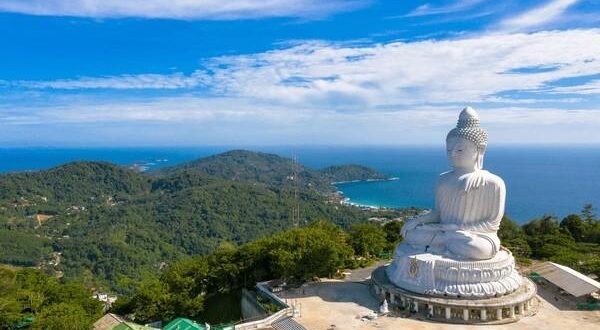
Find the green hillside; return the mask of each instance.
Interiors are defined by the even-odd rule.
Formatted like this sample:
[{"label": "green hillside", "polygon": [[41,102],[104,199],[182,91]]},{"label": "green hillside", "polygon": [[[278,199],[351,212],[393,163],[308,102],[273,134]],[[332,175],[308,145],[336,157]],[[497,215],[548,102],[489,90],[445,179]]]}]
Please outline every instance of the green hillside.
[{"label": "green hillside", "polygon": [[[38,172],[0,175],[0,237],[7,238],[0,240],[0,263],[30,266],[38,265],[51,272],[61,272],[68,278],[84,276],[114,288],[126,290],[128,281],[145,273],[153,273],[184,256],[207,254],[224,242],[241,244],[297,226],[302,226],[316,219],[328,219],[344,228],[353,223],[362,222],[373,216],[373,212],[333,202],[321,192],[331,184],[322,174],[299,165],[305,185],[298,189],[285,178],[294,164],[291,160],[272,155],[242,151],[234,151],[188,163],[162,172],[157,175],[147,175],[107,163],[97,162],[77,162]],[[403,215],[402,211],[385,211],[382,216],[395,217]],[[407,214],[414,214],[415,210],[406,210]],[[297,209],[300,216],[292,216]]]},{"label": "green hillside", "polygon": [[104,162],[73,162],[44,171],[17,173],[0,175],[0,199],[6,200],[23,198],[31,203],[35,203],[45,198],[50,202],[65,203],[83,203],[104,196],[128,196],[142,194],[148,191],[150,187],[148,178],[135,172],[116,165]]},{"label": "green hillside", "polygon": [[[243,150],[234,150],[182,164],[162,171],[164,173],[172,174],[183,170],[188,172],[193,171],[210,175],[210,176],[228,180],[258,183],[280,187],[289,187],[297,185],[302,188],[310,188],[322,192],[328,192],[333,190],[331,183],[327,178],[317,171],[306,167],[290,159],[281,157],[277,155]],[[297,181],[294,177],[295,172],[297,175]]]}]

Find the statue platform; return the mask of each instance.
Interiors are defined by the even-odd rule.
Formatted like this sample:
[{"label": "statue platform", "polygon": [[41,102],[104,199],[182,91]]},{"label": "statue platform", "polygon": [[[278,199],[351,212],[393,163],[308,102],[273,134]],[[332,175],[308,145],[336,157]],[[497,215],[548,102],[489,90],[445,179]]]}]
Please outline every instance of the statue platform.
[{"label": "statue platform", "polygon": [[371,292],[382,301],[386,298],[390,303],[391,309],[398,308],[424,314],[429,320],[447,323],[478,324],[498,324],[509,323],[517,321],[522,317],[534,314],[537,303],[536,295],[537,291],[535,284],[526,278],[521,278],[521,285],[515,290],[510,293],[496,297],[482,298],[445,297],[420,293],[401,288],[392,283],[387,275],[386,265],[376,269],[371,276]]},{"label": "statue platform", "polygon": [[516,291],[522,284],[522,278],[515,269],[515,263],[511,251],[502,248],[493,258],[487,260],[471,261],[467,260],[463,261],[442,254],[422,253],[415,250],[408,244],[400,244],[395,253],[393,262],[386,270],[389,281],[399,287],[412,292],[435,296],[478,299],[483,298],[498,297]]}]

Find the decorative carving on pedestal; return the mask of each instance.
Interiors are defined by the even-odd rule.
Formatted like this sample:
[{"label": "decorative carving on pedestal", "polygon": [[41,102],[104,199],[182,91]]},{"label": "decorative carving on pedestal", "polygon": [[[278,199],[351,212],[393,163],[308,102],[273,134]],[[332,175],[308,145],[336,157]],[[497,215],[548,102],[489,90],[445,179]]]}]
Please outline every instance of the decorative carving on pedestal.
[{"label": "decorative carving on pedestal", "polygon": [[398,286],[419,293],[441,296],[472,298],[496,297],[500,295],[504,295],[517,290],[522,283],[522,279],[515,268],[514,259],[509,250],[501,250],[493,259],[478,261],[459,261],[428,253],[414,254],[407,253],[406,251],[397,252],[393,263],[387,269],[389,279]]}]

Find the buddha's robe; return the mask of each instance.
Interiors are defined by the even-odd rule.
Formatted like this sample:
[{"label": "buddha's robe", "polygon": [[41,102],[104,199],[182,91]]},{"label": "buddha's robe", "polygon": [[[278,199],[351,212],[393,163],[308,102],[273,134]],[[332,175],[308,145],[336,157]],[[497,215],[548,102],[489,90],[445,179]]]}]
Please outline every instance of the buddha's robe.
[{"label": "buddha's robe", "polygon": [[430,217],[431,221],[423,224],[407,232],[407,242],[414,246],[423,246],[428,251],[448,250],[452,255],[457,255],[466,259],[475,259],[479,260],[492,258],[499,251],[500,245],[497,233],[504,211],[506,190],[502,179],[486,171],[481,170],[466,174],[457,178],[452,172],[447,172],[440,175],[436,189],[436,205]]}]

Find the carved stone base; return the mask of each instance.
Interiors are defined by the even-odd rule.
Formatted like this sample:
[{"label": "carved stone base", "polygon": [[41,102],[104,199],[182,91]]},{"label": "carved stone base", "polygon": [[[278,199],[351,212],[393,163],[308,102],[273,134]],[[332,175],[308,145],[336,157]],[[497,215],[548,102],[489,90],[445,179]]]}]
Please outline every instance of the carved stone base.
[{"label": "carved stone base", "polygon": [[522,283],[522,278],[515,269],[514,259],[510,251],[503,249],[497,253],[495,257],[489,260],[473,261],[464,261],[452,259],[442,255],[416,252],[409,244],[400,244],[397,249],[392,264],[388,266],[386,270],[389,281],[400,288],[422,294],[436,296],[466,298],[474,299],[496,297],[508,294],[518,289]]},{"label": "carved stone base", "polygon": [[386,265],[376,269],[371,276],[371,292],[382,302],[385,298],[389,303],[390,309],[396,313],[407,313],[416,315],[417,319],[424,317],[431,321],[447,323],[476,324],[501,324],[515,322],[524,317],[534,315],[539,302],[536,297],[537,289],[534,283],[522,277],[522,283],[517,290],[509,294],[497,297],[474,299],[451,297],[444,297],[421,294],[402,289],[390,282],[385,270]]}]

